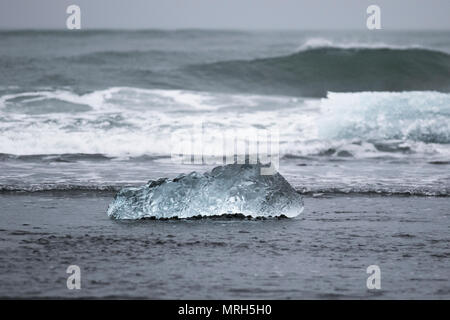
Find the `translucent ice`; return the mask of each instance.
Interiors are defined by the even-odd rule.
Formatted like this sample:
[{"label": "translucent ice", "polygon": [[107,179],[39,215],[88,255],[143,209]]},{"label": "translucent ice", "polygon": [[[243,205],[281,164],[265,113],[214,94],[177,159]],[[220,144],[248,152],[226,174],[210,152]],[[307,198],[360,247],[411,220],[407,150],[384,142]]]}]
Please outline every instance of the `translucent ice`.
[{"label": "translucent ice", "polygon": [[210,172],[202,174],[194,172],[171,179],[161,179],[154,181],[149,181],[146,185],[139,187],[128,187],[119,191],[114,200],[110,205],[107,212],[110,217],[115,219],[168,218],[188,218],[198,216],[215,216],[225,214],[239,214],[255,217],[269,217],[280,216],[295,217],[303,211],[303,203],[301,195],[278,173],[271,175],[260,175],[261,164],[232,164],[215,168]]}]

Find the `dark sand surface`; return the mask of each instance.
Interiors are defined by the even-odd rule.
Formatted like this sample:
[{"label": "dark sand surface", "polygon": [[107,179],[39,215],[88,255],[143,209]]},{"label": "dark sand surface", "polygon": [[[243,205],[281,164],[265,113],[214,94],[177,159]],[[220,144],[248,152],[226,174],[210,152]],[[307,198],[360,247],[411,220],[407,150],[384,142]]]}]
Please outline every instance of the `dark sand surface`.
[{"label": "dark sand surface", "polygon": [[[44,192],[40,193],[0,193],[0,297],[42,298],[51,297],[145,298],[266,299],[338,298],[450,299],[449,267],[450,247],[450,197],[405,197],[366,195],[305,197],[305,210],[301,218],[260,220],[212,219],[181,221],[114,221],[107,217],[106,210],[114,194],[103,192]],[[381,290],[369,291],[366,286],[366,267],[374,264],[381,267]],[[68,290],[66,286],[66,267],[77,264],[81,269],[81,290]]]}]

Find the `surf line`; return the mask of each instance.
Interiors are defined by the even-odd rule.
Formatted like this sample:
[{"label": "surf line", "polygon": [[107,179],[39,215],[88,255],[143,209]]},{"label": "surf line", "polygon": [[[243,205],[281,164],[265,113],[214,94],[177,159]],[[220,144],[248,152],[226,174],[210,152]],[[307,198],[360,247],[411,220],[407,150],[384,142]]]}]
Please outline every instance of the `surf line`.
[{"label": "surf line", "polygon": [[209,307],[195,306],[197,307],[190,306],[187,304],[184,305],[186,306],[180,306],[178,312],[179,315],[204,315],[207,319],[210,315],[213,307]]}]

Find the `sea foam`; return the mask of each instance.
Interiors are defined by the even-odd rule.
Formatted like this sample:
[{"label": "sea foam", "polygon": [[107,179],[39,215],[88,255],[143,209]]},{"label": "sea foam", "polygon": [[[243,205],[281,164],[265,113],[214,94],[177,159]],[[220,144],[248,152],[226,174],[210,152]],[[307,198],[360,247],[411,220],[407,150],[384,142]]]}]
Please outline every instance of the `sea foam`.
[{"label": "sea foam", "polygon": [[[409,153],[425,156],[432,154],[447,156],[450,152],[450,94],[431,91],[385,92],[328,92],[327,98],[311,99],[296,97],[148,89],[120,87],[113,88],[80,94],[67,90],[24,92],[0,96],[0,153],[15,155],[101,154],[110,157],[138,157],[144,155],[171,155],[174,147],[170,142],[174,134],[195,130],[193,124],[202,122],[212,137],[222,135],[226,129],[244,133],[249,129],[259,128],[269,131],[278,129],[280,136],[280,156],[287,154],[306,156],[330,155],[329,150],[346,151],[356,158],[383,156],[387,151],[390,155],[403,156],[402,150],[409,149]],[[402,144],[392,152],[384,145]]]}]

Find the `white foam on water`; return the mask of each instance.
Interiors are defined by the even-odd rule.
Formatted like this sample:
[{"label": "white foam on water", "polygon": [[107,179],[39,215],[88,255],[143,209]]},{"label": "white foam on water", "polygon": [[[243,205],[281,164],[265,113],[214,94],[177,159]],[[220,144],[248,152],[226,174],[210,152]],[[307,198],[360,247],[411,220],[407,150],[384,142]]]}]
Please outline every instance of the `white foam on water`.
[{"label": "white foam on water", "polygon": [[337,93],[329,92],[326,99],[321,99],[320,137],[329,139],[362,138],[375,140],[390,139],[395,139],[441,143],[450,143],[450,95],[437,92],[369,92],[347,93]]},{"label": "white foam on water", "polygon": [[418,49],[426,49],[423,46],[414,44],[410,45],[397,45],[380,42],[365,42],[343,41],[337,42],[329,39],[317,37],[307,39],[303,44],[298,47],[296,51],[299,52],[313,49],[326,48],[351,49],[393,49],[397,50]]},{"label": "white foam on water", "polygon": [[[444,156],[449,155],[450,131],[450,95],[436,92],[384,92],[330,93],[323,99],[308,99],[278,96],[231,94],[174,90],[154,90],[124,87],[116,87],[80,95],[68,90],[46,90],[5,95],[0,97],[0,153],[21,155],[34,154],[99,153],[112,156],[170,155],[173,147],[168,142],[174,132],[191,129],[193,124],[203,121],[207,126],[211,136],[222,134],[227,129],[236,129],[238,133],[254,128],[280,131],[280,154],[311,155],[324,153],[337,155],[341,151],[345,151],[356,157],[380,156],[386,153],[393,154],[389,149],[393,146],[399,150],[407,150],[422,156],[440,154]],[[58,103],[75,106],[69,112],[58,112]],[[403,156],[403,152],[396,152],[394,156]],[[78,110],[77,105],[90,107]],[[376,143],[387,144],[380,148]]]}]

